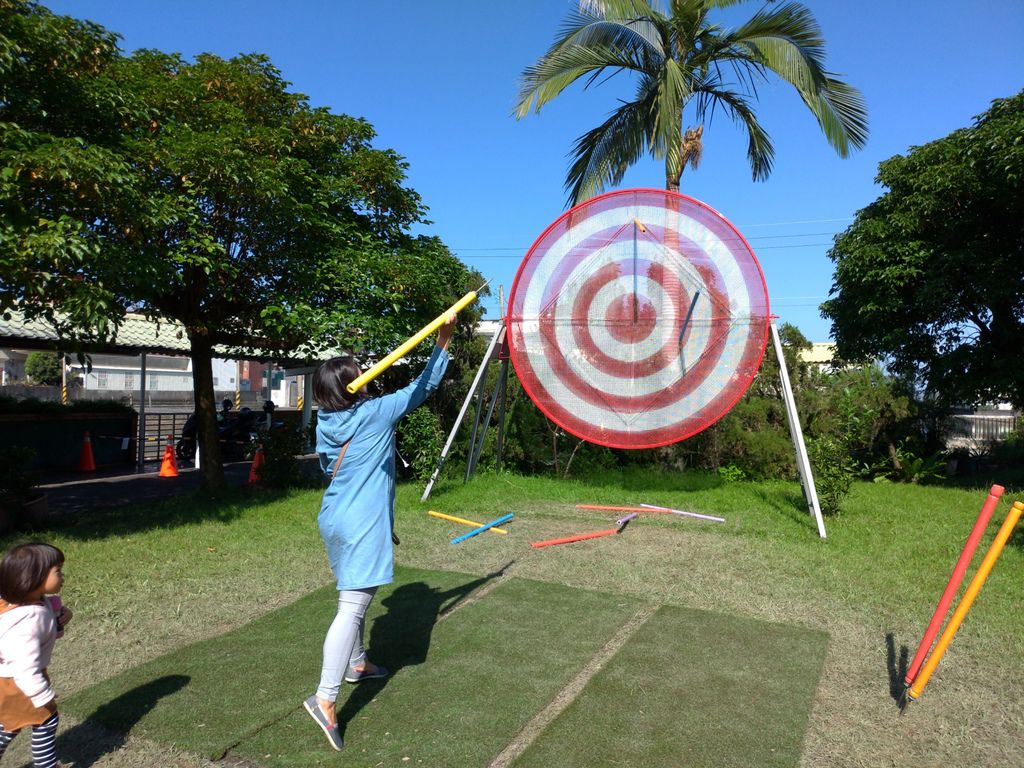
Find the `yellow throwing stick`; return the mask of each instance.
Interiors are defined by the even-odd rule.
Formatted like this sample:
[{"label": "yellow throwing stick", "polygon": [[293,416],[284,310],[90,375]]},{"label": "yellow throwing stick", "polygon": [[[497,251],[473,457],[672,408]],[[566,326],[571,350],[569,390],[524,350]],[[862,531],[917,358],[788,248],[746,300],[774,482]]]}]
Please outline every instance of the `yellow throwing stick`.
[{"label": "yellow throwing stick", "polygon": [[[484,524],[473,521],[452,516],[442,513],[434,511],[428,511],[428,515],[441,519],[475,527],[479,527]],[[495,527],[487,529],[498,534],[507,534],[509,531]]]},{"label": "yellow throwing stick", "polygon": [[425,338],[445,323],[448,312],[453,312],[457,313],[477,298],[478,291],[470,291],[443,313],[397,348],[347,385],[346,389],[350,394],[354,394],[414,348]]},{"label": "yellow throwing stick", "polygon": [[975,575],[964,594],[954,613],[927,660],[915,679],[907,695],[912,700],[917,700],[920,696],[954,636],[961,624],[1014,529],[1024,509],[1024,502],[1016,501],[1008,513]]}]

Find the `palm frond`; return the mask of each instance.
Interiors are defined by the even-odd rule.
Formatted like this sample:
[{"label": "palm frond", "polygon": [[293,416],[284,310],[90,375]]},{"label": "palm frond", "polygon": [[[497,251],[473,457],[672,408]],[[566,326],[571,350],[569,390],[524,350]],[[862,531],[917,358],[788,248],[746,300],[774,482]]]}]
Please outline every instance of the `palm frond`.
[{"label": "palm frond", "polygon": [[656,80],[656,101],[652,106],[654,127],[651,143],[651,149],[655,157],[665,157],[666,169],[680,169],[681,155],[682,117],[683,107],[692,94],[689,81],[674,59],[668,59],[661,71],[661,77]]},{"label": "palm frond", "polygon": [[585,134],[578,139],[571,153],[573,159],[564,188],[569,192],[569,205],[576,204],[597,194],[609,186],[613,186],[619,183],[627,170],[643,155],[647,147],[650,128],[651,98],[625,103],[603,123]]},{"label": "palm frond", "polygon": [[656,13],[647,0],[581,0],[578,4],[580,13],[596,18],[623,19],[646,17]]},{"label": "palm frond", "polygon": [[752,178],[756,181],[766,180],[770,175],[774,159],[774,148],[770,138],[758,121],[750,105],[744,97],[732,91],[722,90],[702,94],[710,102],[721,105],[737,123],[743,126],[748,135],[748,160],[751,166]]},{"label": "palm frond", "polygon": [[732,48],[732,52],[719,57],[730,60],[738,67],[754,68],[761,73],[772,71],[794,87],[817,120],[831,146],[843,157],[849,154],[851,147],[862,148],[867,141],[867,113],[861,94],[856,90],[824,70],[825,51],[820,29],[809,10],[799,3],[790,2],[776,9],[761,11],[746,24],[731,33],[725,40]]},{"label": "palm frond", "polygon": [[827,80],[827,86],[804,100],[808,107],[816,117],[828,141],[841,157],[847,157],[852,148],[861,149],[866,145],[869,135],[866,105],[860,92],[851,86],[830,76]]},{"label": "palm frond", "polygon": [[[699,156],[703,126],[719,107],[747,131],[748,158],[755,181],[769,177],[775,156],[772,142],[754,114],[759,86],[774,74],[796,89],[833,147],[842,157],[867,143],[867,114],[861,93],[825,69],[825,44],[818,24],[810,10],[798,0],[766,1],[751,19],[730,31],[709,20],[709,12],[730,7],[746,0],[577,0],[577,10],[571,13],[549,51],[522,74],[515,114],[520,118],[558,96],[564,89],[582,78],[586,87],[625,70],[640,75],[637,98],[616,111],[601,125],[580,137],[571,152],[572,162],[565,186],[577,202],[620,180],[644,151],[665,160],[667,184],[677,184],[684,162],[693,168]],[[683,134],[684,117],[694,131]]]},{"label": "palm frond", "polygon": [[559,37],[544,56],[522,72],[520,89],[514,113],[517,118],[521,118],[552,100],[580,77],[605,69],[649,70],[665,58],[664,38],[655,20],[648,18],[631,18],[615,20],[597,19],[579,14],[572,14],[569,21],[563,28]]}]

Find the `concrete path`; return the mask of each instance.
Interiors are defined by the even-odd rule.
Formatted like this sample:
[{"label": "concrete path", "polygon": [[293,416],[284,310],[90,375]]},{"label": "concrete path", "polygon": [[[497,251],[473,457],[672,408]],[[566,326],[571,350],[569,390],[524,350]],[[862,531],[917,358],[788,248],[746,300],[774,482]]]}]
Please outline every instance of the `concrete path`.
[{"label": "concrete path", "polygon": [[[69,473],[49,478],[37,487],[46,491],[50,515],[54,516],[113,508],[143,502],[150,502],[193,493],[200,488],[201,472],[193,467],[179,468],[178,477],[159,477],[159,464],[154,462],[143,473],[122,469]],[[224,463],[225,477],[229,485],[241,486],[247,484],[252,461]],[[316,454],[300,457],[300,462],[315,473]]]}]

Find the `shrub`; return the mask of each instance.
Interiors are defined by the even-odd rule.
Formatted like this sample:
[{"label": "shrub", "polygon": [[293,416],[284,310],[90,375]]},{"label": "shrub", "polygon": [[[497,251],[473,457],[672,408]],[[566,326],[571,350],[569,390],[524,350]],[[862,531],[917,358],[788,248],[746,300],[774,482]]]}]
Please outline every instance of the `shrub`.
[{"label": "shrub", "polygon": [[824,515],[838,515],[842,510],[842,506],[851,486],[854,467],[846,443],[828,434],[808,441],[807,448],[813,474],[820,507]]},{"label": "shrub", "polygon": [[25,361],[25,374],[33,384],[52,385],[58,385],[62,383],[62,361],[60,356],[53,352],[34,351],[28,354]]},{"label": "shrub", "polygon": [[308,432],[300,428],[286,426],[272,430],[263,436],[261,441],[264,459],[260,474],[261,481],[266,488],[279,489],[308,486],[313,483],[302,471],[297,457],[305,452],[309,442]]},{"label": "shrub", "polygon": [[30,496],[34,483],[29,469],[37,453],[31,448],[16,446],[0,446],[0,503],[15,506],[24,502]]},{"label": "shrub", "polygon": [[431,475],[442,450],[444,438],[437,415],[427,407],[420,407],[405,416],[399,423],[397,429],[398,444],[400,453],[409,464],[412,475],[419,481],[425,482]]},{"label": "shrub", "polygon": [[0,396],[0,413],[35,414],[95,413],[125,413],[134,411],[131,407],[119,401],[107,399],[74,401],[66,405],[56,401],[46,401],[31,397],[21,399],[4,396]]}]

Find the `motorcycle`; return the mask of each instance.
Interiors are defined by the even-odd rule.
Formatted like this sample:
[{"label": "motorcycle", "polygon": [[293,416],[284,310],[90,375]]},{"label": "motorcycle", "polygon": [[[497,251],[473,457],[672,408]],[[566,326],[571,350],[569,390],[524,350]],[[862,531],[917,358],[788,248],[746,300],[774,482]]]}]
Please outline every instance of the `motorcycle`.
[{"label": "motorcycle", "polygon": [[[218,440],[220,444],[222,457],[228,460],[242,460],[251,458],[260,435],[260,415],[245,406],[235,416],[226,408],[219,417],[222,421],[218,426]],[[197,418],[194,412],[188,418],[183,426],[181,435],[175,446],[175,453],[178,461],[193,462],[197,447]]]}]

